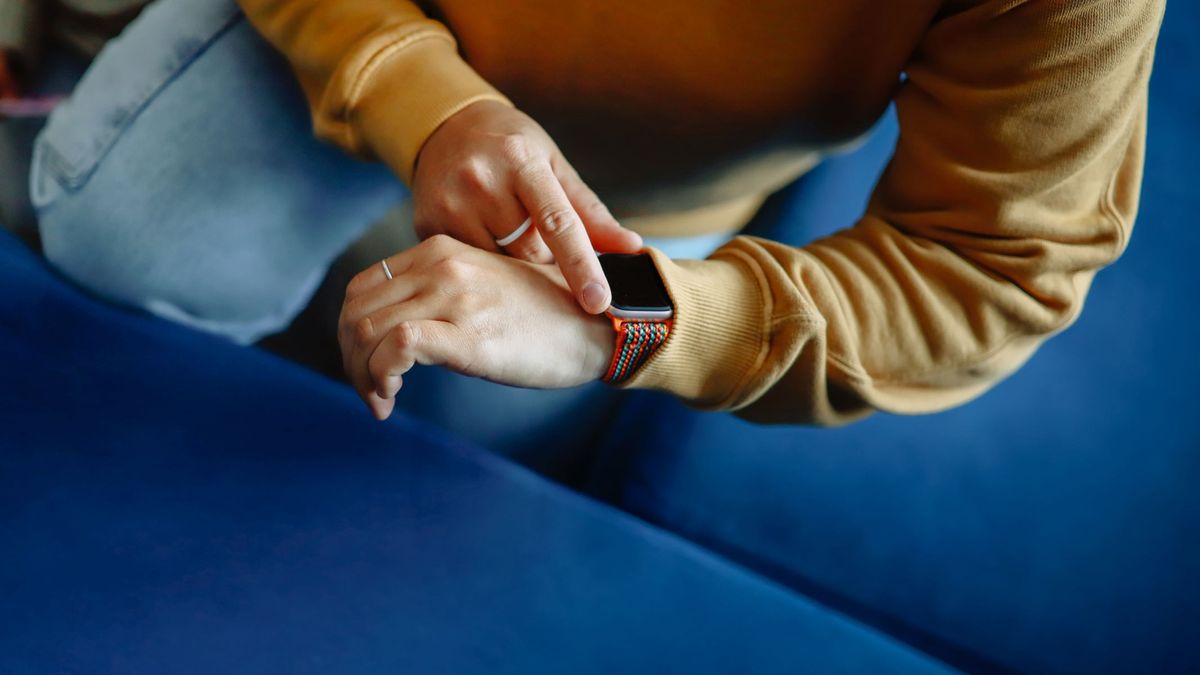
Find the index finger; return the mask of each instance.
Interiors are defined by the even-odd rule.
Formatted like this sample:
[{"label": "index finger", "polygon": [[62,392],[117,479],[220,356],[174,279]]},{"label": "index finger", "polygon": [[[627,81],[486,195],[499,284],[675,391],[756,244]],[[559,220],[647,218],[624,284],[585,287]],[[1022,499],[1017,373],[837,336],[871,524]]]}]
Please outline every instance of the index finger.
[{"label": "index finger", "polygon": [[585,311],[594,315],[605,311],[610,304],[611,292],[591,244],[589,236],[549,163],[529,164],[519,172],[516,179],[516,193],[556,260],[572,292]]}]

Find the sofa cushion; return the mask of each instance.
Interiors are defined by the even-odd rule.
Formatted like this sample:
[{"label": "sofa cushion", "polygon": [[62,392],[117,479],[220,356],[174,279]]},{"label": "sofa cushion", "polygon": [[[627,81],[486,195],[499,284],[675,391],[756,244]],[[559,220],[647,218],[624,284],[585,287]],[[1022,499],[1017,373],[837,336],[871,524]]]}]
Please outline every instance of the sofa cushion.
[{"label": "sofa cushion", "polygon": [[[1200,279],[1197,275],[1200,149],[1194,132],[1200,101],[1193,76],[1200,64],[1193,34],[1200,8],[1176,2],[1167,10],[1151,92],[1149,153],[1139,222],[1124,258],[1098,276],[1078,324],[1049,342],[1024,369],[976,402],[943,414],[911,419],[881,415],[843,429],[759,428],[725,415],[701,415],[656,395],[641,395],[628,405],[599,459],[593,491],[658,525],[677,531],[969,670],[1008,668],[1030,672],[1194,672],[1200,660],[1200,501],[1194,497],[1200,478],[1199,360],[1196,356]],[[820,223],[809,231],[848,224],[847,201],[860,210],[889,144],[873,140],[855,156],[834,160],[794,188],[774,217]]]},{"label": "sofa cushion", "polygon": [[407,419],[371,422],[351,390],[258,350],[239,348],[165,322],[102,306],[62,283],[14,239],[0,233],[0,542],[0,672],[179,673],[427,673],[800,672],[949,672],[935,662],[675,537]]}]

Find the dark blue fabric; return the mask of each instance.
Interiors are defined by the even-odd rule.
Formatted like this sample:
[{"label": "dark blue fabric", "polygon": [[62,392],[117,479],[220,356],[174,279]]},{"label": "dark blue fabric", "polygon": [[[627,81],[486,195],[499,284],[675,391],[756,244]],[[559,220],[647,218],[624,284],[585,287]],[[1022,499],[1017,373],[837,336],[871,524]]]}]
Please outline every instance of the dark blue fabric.
[{"label": "dark blue fabric", "polygon": [[51,276],[42,263],[7,235],[0,234],[0,610],[0,673],[448,673],[646,673],[946,672],[918,654],[673,537],[403,418],[381,425],[370,420],[350,390],[260,351],[237,348],[195,332],[97,304]]},{"label": "dark blue fabric", "polygon": [[[941,414],[914,419],[880,415],[844,429],[759,428],[725,415],[700,415],[662,397],[641,394],[630,404],[602,456],[593,490],[649,520],[682,533],[951,661],[975,670],[1012,668],[1033,673],[1200,672],[1200,498],[1200,418],[1198,341],[1200,165],[1197,28],[1200,6],[1174,2],[1168,7],[1152,85],[1149,148],[1141,213],[1126,255],[1098,277],[1079,323],[1047,344],[1023,370],[975,403]],[[894,121],[856,155],[832,161],[773,203],[759,233],[782,238],[811,238],[854,221],[894,137]]]}]

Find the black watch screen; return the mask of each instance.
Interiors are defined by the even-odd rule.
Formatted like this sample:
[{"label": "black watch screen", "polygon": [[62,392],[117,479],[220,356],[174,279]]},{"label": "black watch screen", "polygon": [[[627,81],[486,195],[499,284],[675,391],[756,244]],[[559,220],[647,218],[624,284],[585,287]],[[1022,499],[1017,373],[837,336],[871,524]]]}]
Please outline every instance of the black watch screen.
[{"label": "black watch screen", "polygon": [[612,309],[628,312],[670,313],[673,308],[671,300],[653,260],[649,254],[628,254],[606,253],[599,256],[600,264],[612,290]]}]

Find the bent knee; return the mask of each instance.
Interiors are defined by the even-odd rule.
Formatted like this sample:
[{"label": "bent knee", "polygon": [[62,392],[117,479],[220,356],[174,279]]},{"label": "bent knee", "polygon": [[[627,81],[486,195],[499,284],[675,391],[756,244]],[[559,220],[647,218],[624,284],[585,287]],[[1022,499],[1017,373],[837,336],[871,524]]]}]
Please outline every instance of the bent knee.
[{"label": "bent knee", "polygon": [[128,223],[118,224],[98,213],[90,217],[71,208],[58,208],[41,216],[39,223],[45,256],[60,273],[94,295],[117,304],[143,310],[169,320],[224,337],[245,345],[285,328],[303,307],[323,276],[315,269],[309,278],[285,281],[269,274],[254,274],[265,265],[241,264],[246,255],[232,255],[217,246],[192,247],[180,242],[166,242]]}]

